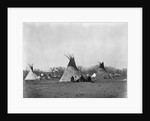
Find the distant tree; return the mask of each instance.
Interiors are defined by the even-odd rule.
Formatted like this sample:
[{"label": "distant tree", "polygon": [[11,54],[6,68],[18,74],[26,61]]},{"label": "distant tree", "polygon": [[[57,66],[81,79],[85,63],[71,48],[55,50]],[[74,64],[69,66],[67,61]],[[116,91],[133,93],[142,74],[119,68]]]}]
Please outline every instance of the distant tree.
[{"label": "distant tree", "polygon": [[81,66],[77,66],[78,69],[81,73],[83,71],[83,67]]},{"label": "distant tree", "polygon": [[42,70],[38,69],[34,69],[34,71],[38,72],[42,72]]},{"label": "distant tree", "polygon": [[123,68],[124,69],[120,70],[120,74],[124,77],[127,77],[127,69]]},{"label": "distant tree", "polygon": [[63,74],[65,70],[65,68],[63,67],[56,67],[56,71],[57,70],[59,76],[61,77]]},{"label": "distant tree", "polygon": [[117,69],[114,67],[109,66],[105,66],[105,67],[108,72],[109,73],[113,74],[116,73]]},{"label": "distant tree", "polygon": [[51,67],[53,68],[50,67],[50,68],[49,72],[50,71],[52,76],[54,77],[55,67]]}]

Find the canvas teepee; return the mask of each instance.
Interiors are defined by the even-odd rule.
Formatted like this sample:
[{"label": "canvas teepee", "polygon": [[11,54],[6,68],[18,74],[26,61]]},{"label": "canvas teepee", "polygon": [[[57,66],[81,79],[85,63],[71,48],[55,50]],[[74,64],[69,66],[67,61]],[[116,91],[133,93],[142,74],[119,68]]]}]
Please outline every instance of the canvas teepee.
[{"label": "canvas teepee", "polygon": [[70,56],[66,56],[69,60],[69,62],[67,68],[64,73],[60,80],[58,81],[61,82],[70,82],[71,80],[72,75],[74,78],[79,79],[80,77],[81,76],[79,71],[77,67],[76,66],[75,60],[73,56],[69,55]]},{"label": "canvas teepee", "polygon": [[91,77],[95,78],[96,77],[96,73],[94,73]]},{"label": "canvas teepee", "polygon": [[101,81],[106,78],[109,78],[109,73],[107,71],[104,66],[104,62],[103,62],[99,64],[99,66],[98,70],[96,74],[96,79],[97,81]]},{"label": "canvas teepee", "polygon": [[28,66],[30,67],[30,68],[29,72],[26,77],[25,80],[37,80],[38,78],[38,76],[34,73],[33,68],[33,64]]}]

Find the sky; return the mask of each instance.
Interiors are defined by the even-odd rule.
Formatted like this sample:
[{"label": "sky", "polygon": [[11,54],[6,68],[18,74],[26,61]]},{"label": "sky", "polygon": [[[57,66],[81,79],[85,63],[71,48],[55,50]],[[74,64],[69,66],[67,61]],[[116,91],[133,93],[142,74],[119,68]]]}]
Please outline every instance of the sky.
[{"label": "sky", "polygon": [[78,66],[82,66],[87,68],[98,64],[98,62],[104,62],[105,66],[110,66],[115,67],[120,69],[127,68],[127,61],[128,39],[128,23],[63,23],[39,22],[41,23],[33,22],[24,22],[23,25],[23,69],[27,68],[28,64],[34,64],[34,68],[37,68],[43,70],[49,70],[50,67],[67,67],[69,60],[64,55],[72,54],[74,55],[76,64]]}]

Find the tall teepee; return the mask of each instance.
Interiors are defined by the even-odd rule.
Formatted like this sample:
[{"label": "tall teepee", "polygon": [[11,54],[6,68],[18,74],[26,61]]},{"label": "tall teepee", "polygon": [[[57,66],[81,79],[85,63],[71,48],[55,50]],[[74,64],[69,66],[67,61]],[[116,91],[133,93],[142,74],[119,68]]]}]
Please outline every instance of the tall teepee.
[{"label": "tall teepee", "polygon": [[69,55],[70,56],[66,56],[69,60],[69,62],[67,67],[63,75],[59,81],[60,82],[70,82],[71,80],[71,78],[72,76],[77,79],[80,78],[80,73],[77,67],[76,66],[75,60],[73,56]]},{"label": "tall teepee", "polygon": [[33,64],[28,66],[30,67],[30,68],[29,72],[26,77],[25,80],[37,80],[38,78],[36,74],[34,73],[33,68]]},{"label": "tall teepee", "polygon": [[104,62],[101,63],[100,61],[99,67],[96,74],[96,79],[97,81],[101,81],[106,78],[109,78],[109,74],[105,68],[104,66]]}]

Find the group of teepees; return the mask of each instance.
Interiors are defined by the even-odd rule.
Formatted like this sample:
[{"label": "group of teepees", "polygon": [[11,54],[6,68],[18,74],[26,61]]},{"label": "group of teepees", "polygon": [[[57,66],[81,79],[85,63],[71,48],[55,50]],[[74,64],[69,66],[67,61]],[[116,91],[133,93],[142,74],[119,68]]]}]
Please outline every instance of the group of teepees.
[{"label": "group of teepees", "polygon": [[[76,80],[78,80],[82,78],[83,80],[83,76],[79,70],[76,65],[75,59],[72,55],[66,56],[68,55],[64,55],[69,59],[69,62],[65,71],[64,72],[64,73],[60,79],[59,82],[68,82],[72,81],[72,77],[73,78]],[[95,79],[94,80],[100,81],[106,79],[111,78],[110,74],[107,71],[104,66],[104,62],[100,63],[99,62],[99,67],[96,74],[95,72],[91,77]],[[25,79],[26,80],[37,80],[39,79],[37,75],[34,73],[33,69],[33,65],[34,64],[30,65],[29,64],[30,70]]]},{"label": "group of teepees", "polygon": [[[81,73],[81,71],[80,73],[76,65],[75,60],[73,56],[69,55],[70,56],[66,56],[69,60],[68,66],[67,67],[63,75],[59,81],[60,82],[70,82],[72,80],[72,76],[73,77],[77,80],[81,78],[82,77],[83,77]],[[97,71],[97,73],[95,73],[90,77],[94,78],[94,80],[100,81],[106,79],[111,78],[109,73],[107,71],[104,66],[104,62],[102,62],[102,64],[101,62]]]}]

